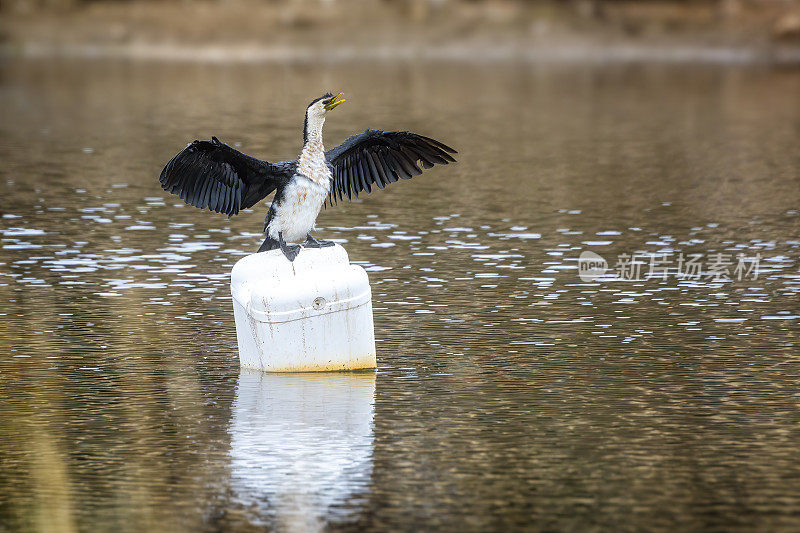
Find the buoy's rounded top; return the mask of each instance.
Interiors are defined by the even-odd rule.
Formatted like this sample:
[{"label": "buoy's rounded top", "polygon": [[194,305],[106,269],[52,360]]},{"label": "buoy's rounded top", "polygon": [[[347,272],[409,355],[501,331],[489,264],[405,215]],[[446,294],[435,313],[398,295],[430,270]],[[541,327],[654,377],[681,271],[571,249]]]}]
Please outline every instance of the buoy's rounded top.
[{"label": "buoy's rounded top", "polygon": [[343,247],[337,244],[333,246],[318,248],[303,248],[293,262],[289,261],[279,249],[256,253],[244,257],[235,264],[232,270],[232,282],[242,279],[273,277],[279,278],[289,276],[297,276],[307,271],[322,268],[328,268],[332,266],[349,265],[349,256]]},{"label": "buoy's rounded top", "polygon": [[339,245],[328,247],[303,249],[294,261],[290,262],[280,250],[256,253],[242,258],[234,265],[231,276],[231,289],[233,298],[252,313],[265,321],[286,320],[309,314],[330,312],[336,309],[359,305],[368,300],[371,295],[366,271],[357,265],[351,265],[346,251]]}]

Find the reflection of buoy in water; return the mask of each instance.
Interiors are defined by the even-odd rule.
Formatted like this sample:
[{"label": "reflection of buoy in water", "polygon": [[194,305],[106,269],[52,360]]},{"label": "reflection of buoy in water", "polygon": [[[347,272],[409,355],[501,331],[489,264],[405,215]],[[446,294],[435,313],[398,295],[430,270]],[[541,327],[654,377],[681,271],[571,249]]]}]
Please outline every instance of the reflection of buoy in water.
[{"label": "reflection of buoy in water", "polygon": [[375,379],[374,372],[316,374],[311,373],[273,374],[242,370],[239,377],[230,429],[231,439],[231,484],[240,506],[259,508],[279,530],[308,531],[321,528],[326,519],[345,518],[355,511],[352,506],[353,497],[368,490],[371,481]]},{"label": "reflection of buoy in water", "polygon": [[360,266],[351,264],[343,247],[337,246],[304,249],[292,263],[278,250],[249,255],[237,262],[232,271],[231,286],[241,366],[275,372],[327,371],[375,368],[376,360],[370,286],[366,272]]}]

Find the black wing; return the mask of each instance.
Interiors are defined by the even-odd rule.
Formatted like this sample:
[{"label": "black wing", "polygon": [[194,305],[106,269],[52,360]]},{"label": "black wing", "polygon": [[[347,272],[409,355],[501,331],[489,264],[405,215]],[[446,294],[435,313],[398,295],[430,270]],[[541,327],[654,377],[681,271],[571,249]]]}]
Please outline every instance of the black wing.
[{"label": "black wing", "polygon": [[207,207],[212,211],[226,214],[230,216],[237,214],[241,210],[254,205],[290,178],[293,172],[293,163],[281,163],[273,164],[246,155],[219,141],[215,136],[209,141],[194,141],[170,160],[162,171],[159,180],[164,190],[177,195],[189,204],[202,209]]},{"label": "black wing", "polygon": [[375,184],[381,189],[399,179],[408,179],[423,172],[417,164],[418,160],[426,170],[437,164],[447,164],[456,160],[450,155],[457,151],[436,140],[413,133],[402,131],[385,132],[378,130],[367,130],[360,134],[352,136],[339,146],[326,152],[326,158],[332,168],[331,198],[335,201],[345,196],[349,199],[363,191],[371,192],[371,184]]}]

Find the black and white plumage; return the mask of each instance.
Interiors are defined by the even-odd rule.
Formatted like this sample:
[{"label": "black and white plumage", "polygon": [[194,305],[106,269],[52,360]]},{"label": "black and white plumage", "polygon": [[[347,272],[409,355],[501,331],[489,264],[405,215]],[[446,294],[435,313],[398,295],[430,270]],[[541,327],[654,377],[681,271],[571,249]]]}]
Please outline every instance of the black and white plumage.
[{"label": "black and white plumage", "polygon": [[213,137],[210,141],[194,141],[170,160],[161,172],[160,183],[165,190],[179,196],[188,204],[231,216],[254,205],[274,191],[275,195],[268,211],[265,223],[266,239],[258,251],[280,248],[291,262],[299,252],[300,246],[287,244],[305,239],[305,247],[327,246],[334,243],[316,240],[310,235],[320,210],[326,200],[333,203],[372,191],[373,185],[381,189],[401,179],[408,179],[435,165],[455,162],[455,150],[436,140],[410,132],[370,130],[350,137],[342,144],[326,152],[322,140],[322,129],[326,113],[345,101],[329,94],[316,99],[307,107],[304,128],[304,144],[300,155],[295,161],[272,163],[245,155]]}]

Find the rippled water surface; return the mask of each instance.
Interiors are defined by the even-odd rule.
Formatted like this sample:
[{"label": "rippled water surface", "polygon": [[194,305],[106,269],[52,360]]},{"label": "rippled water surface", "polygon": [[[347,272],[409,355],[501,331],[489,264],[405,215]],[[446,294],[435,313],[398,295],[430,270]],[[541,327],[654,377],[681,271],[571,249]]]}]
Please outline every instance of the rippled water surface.
[{"label": "rippled water surface", "polygon": [[[425,64],[242,65],[6,60],[0,63],[0,471],[0,529],[49,531],[249,529],[489,530],[686,529],[796,530],[800,527],[800,71],[788,70],[626,66],[564,67]],[[368,271],[372,285],[379,368],[375,374],[274,375],[240,372],[228,284],[231,265],[259,246],[263,205],[230,219],[186,206],[160,190],[156,177],[163,163],[189,140],[216,135],[242,150],[272,160],[291,159],[298,153],[306,101],[326,90],[344,90],[349,101],[331,114],[325,128],[328,146],[363,128],[408,129],[441,139],[459,149],[459,162],[321,213],[319,236],[336,239]],[[610,268],[601,278],[579,277],[579,256],[588,250],[606,259]]]}]

